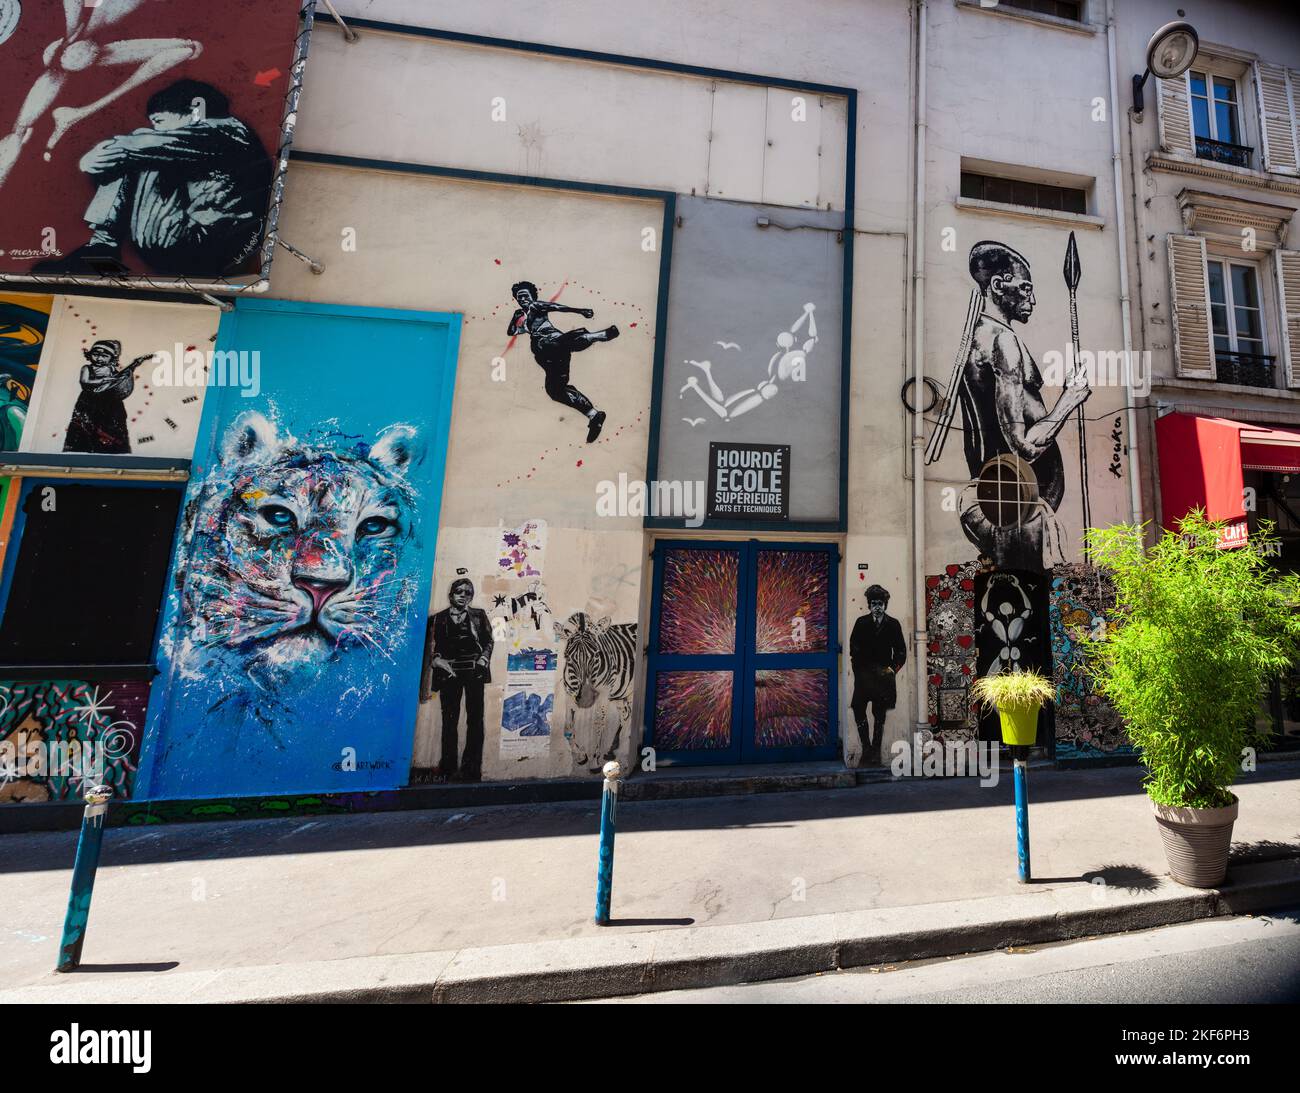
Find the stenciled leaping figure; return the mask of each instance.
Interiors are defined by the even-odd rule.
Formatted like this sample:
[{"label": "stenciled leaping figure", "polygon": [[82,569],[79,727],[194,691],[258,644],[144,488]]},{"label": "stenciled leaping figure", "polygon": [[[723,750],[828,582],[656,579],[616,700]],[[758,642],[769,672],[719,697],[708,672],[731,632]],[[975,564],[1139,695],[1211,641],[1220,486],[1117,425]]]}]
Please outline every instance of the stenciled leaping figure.
[{"label": "stenciled leaping figure", "polygon": [[[767,369],[767,379],[757,386],[726,396],[712,376],[710,361],[685,361],[701,370],[709,389],[707,393],[701,388],[697,377],[690,375],[679,392],[679,398],[684,396],[687,390],[693,390],[717,416],[726,420],[733,420],[778,395],[781,381],[803,382],[806,374],[807,355],[818,341],[814,314],[815,304],[805,303],[802,314],[789,330],[779,333],[776,339],[778,350],[771,356]],[[795,337],[806,324],[807,337],[799,348],[795,348]]]}]

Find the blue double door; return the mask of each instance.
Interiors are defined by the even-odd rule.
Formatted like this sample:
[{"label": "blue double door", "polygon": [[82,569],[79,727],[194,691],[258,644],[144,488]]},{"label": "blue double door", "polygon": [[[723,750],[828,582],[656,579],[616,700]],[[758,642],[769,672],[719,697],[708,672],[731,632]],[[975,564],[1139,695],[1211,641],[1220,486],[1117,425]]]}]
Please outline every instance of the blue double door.
[{"label": "blue double door", "polygon": [[657,762],[692,764],[784,762],[833,758],[838,753],[837,730],[838,625],[836,583],[839,552],[834,544],[680,540],[657,543],[647,680],[647,743],[654,748]]}]

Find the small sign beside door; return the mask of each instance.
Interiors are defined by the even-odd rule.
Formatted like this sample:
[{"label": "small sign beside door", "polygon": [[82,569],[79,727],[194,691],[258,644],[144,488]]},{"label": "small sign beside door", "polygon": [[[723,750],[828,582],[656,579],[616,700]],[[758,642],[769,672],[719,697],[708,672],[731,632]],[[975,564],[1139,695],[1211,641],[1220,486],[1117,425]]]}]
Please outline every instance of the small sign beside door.
[{"label": "small sign beside door", "polygon": [[713,519],[786,520],[789,516],[790,445],[710,442],[709,458],[707,517]]}]

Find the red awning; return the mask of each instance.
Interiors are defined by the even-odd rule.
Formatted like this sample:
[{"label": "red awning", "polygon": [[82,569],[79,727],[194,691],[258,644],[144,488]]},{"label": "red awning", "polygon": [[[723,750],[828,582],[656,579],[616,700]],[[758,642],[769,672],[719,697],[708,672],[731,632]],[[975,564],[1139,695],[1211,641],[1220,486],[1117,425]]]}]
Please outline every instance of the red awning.
[{"label": "red awning", "polygon": [[1173,528],[1179,520],[1194,508],[1202,508],[1210,520],[1235,521],[1245,519],[1241,430],[1251,428],[1231,420],[1176,413],[1157,418],[1156,427],[1163,523],[1166,528]]},{"label": "red awning", "polygon": [[1163,521],[1168,529],[1195,507],[1204,509],[1208,518],[1236,525],[1227,529],[1222,546],[1239,545],[1245,541],[1244,470],[1300,473],[1300,432],[1267,428],[1222,418],[1173,413],[1158,418],[1156,425]]},{"label": "red awning", "polygon": [[1300,432],[1242,425],[1241,430],[1242,463],[1243,469],[1289,473],[1300,473]]}]

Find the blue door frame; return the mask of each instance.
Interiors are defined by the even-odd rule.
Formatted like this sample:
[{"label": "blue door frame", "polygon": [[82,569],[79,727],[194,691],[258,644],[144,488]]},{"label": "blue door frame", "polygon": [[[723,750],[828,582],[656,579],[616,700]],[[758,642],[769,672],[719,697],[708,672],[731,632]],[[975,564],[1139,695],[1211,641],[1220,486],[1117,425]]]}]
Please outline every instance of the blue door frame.
[{"label": "blue door frame", "polygon": [[[656,763],[692,765],[808,761],[834,758],[839,754],[838,711],[839,637],[837,580],[839,553],[836,544],[792,542],[717,540],[661,540],[656,544],[645,708],[647,745],[655,748]],[[667,552],[675,550],[698,551],[735,551],[738,555],[734,652],[708,654],[676,654],[659,652]],[[826,569],[828,574],[826,648],[819,652],[757,653],[758,554],[773,550],[785,552],[818,552],[828,555]],[[679,748],[656,740],[657,688],[662,672],[723,671],[732,673],[731,724],[730,742],[724,747]],[[824,742],[794,746],[762,746],[756,737],[756,688],[758,673],[796,669],[823,669],[827,675]]]}]

